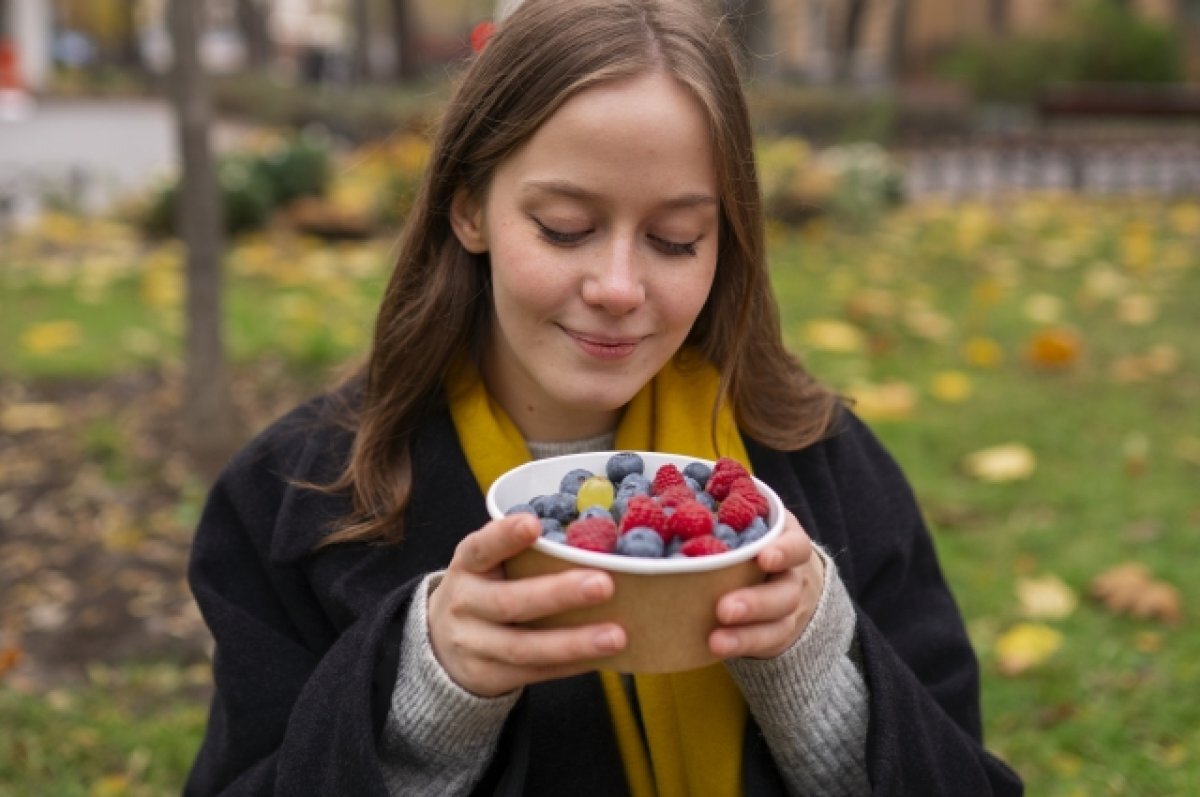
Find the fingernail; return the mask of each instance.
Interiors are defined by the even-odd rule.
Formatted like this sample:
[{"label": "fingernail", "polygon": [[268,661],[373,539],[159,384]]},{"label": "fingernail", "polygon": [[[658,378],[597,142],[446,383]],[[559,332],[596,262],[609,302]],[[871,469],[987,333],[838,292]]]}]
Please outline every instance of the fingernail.
[{"label": "fingernail", "polygon": [[587,577],[582,581],[581,590],[585,598],[592,600],[597,600],[606,596],[607,592],[606,578],[598,574],[594,574]]},{"label": "fingernail", "polygon": [[771,550],[764,553],[763,558],[765,568],[773,570],[779,567],[782,564],[783,554],[776,550]]},{"label": "fingernail", "polygon": [[740,601],[733,601],[727,605],[725,612],[726,622],[731,623],[737,623],[745,617],[747,610],[746,605]]},{"label": "fingernail", "polygon": [[619,647],[620,643],[619,635],[612,629],[605,629],[596,633],[594,637],[594,645],[598,650],[607,651],[615,650]]},{"label": "fingernail", "polygon": [[714,640],[717,654],[722,657],[731,657],[737,653],[738,647],[738,642],[735,636],[721,634]]}]

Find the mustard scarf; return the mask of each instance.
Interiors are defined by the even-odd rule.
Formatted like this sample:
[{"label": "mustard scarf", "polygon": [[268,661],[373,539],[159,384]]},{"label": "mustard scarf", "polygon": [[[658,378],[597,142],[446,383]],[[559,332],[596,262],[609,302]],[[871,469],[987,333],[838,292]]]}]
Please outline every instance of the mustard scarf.
[{"label": "mustard scarf", "polygon": [[[617,672],[600,672],[632,797],[687,797],[691,795],[727,796],[741,794],[741,751],[746,709],[743,698],[723,665],[719,663],[682,673],[635,675],[634,680],[645,732],[644,741]],[[716,417],[716,445],[710,433],[713,407],[718,399],[719,376],[714,366],[683,352],[666,365],[628,404],[618,425],[615,441],[616,450],[642,450],[678,453],[712,460],[723,454],[749,464],[731,409],[722,402]],[[462,357],[450,374],[447,384],[451,415],[472,472],[484,493],[502,473],[531,459],[523,437],[503,409],[492,399],[473,365]]]}]

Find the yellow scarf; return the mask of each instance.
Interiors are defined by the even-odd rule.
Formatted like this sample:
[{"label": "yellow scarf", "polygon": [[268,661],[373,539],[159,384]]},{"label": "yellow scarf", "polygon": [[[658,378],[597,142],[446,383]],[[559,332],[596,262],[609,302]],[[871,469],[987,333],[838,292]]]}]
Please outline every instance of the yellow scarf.
[{"label": "yellow scarf", "polygon": [[[740,795],[741,750],[746,711],[743,698],[721,662],[683,673],[635,675],[635,685],[645,731],[644,743],[618,674],[600,672],[632,797],[686,797],[690,795]],[[716,419],[716,446],[711,438],[711,410],[718,396],[719,376],[713,366],[682,353],[666,365],[629,403],[619,423],[614,444],[617,450],[645,450],[678,453],[711,460],[722,454],[749,463],[730,408],[722,403]],[[503,472],[532,459],[517,427],[488,393],[475,368],[463,357],[447,380],[451,415],[473,474],[484,493]]]}]

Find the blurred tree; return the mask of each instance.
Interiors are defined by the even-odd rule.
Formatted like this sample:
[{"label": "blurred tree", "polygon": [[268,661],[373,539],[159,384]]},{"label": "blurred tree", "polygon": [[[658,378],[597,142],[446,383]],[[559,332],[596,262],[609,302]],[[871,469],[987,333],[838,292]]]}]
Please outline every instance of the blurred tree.
[{"label": "blurred tree", "polygon": [[140,43],[140,30],[138,17],[139,3],[132,0],[120,4],[119,11],[121,16],[120,33],[120,39],[118,45],[118,59],[122,66],[135,71],[144,71],[144,65]]},{"label": "blurred tree", "polygon": [[359,81],[369,80],[371,76],[370,51],[371,23],[370,4],[369,0],[352,0],[351,7],[353,36],[353,49],[351,54],[350,69],[352,79]]},{"label": "blurred tree", "polygon": [[252,69],[261,70],[269,66],[273,53],[272,43],[267,24],[269,9],[269,0],[236,0],[236,17],[246,51],[247,65]]},{"label": "blurred tree", "polygon": [[854,61],[860,45],[863,22],[867,15],[869,0],[848,0],[842,22],[840,40],[834,48],[835,57],[834,70],[834,78],[836,83],[849,83],[853,77]]},{"label": "blurred tree", "polygon": [[186,326],[183,437],[196,467],[207,477],[214,476],[236,445],[236,430],[223,346],[221,300],[221,262],[224,245],[222,218],[214,160],[209,137],[212,114],[205,77],[198,55],[200,17],[206,6],[186,0],[169,0],[168,15],[174,56],[172,97],[178,121],[182,175],[178,227],[186,248]]},{"label": "blurred tree", "polygon": [[909,32],[909,18],[910,4],[909,0],[892,0],[891,11],[888,22],[887,59],[888,71],[893,82],[898,82],[906,75],[907,59],[907,43]]},{"label": "blurred tree", "polygon": [[420,77],[420,64],[416,46],[416,33],[413,18],[413,11],[410,0],[391,0],[393,42],[396,53],[395,64],[395,76],[401,81],[408,82]]},{"label": "blurred tree", "polygon": [[743,54],[748,71],[753,74],[763,74],[769,71],[775,59],[771,58],[772,49],[771,32],[771,12],[769,0],[721,0],[722,11],[727,14],[732,23],[734,35]]},{"label": "blurred tree", "polygon": [[990,32],[997,35],[1001,35],[1007,32],[1010,14],[1010,5],[1009,0],[988,0],[987,11],[987,16]]}]

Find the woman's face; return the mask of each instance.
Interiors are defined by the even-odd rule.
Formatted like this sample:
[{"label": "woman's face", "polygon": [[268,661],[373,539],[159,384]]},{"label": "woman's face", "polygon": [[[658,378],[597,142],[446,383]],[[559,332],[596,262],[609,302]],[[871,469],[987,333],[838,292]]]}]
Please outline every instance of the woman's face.
[{"label": "woman's face", "polygon": [[719,204],[713,152],[704,111],[693,95],[674,78],[658,72],[587,89],[571,98],[542,125],[532,137],[497,168],[482,203],[459,193],[452,216],[456,233],[468,251],[489,252],[494,304],[483,372],[490,391],[529,440],[554,441],[598,434],[613,429],[621,409],[679,349],[707,299],[716,269]]}]

